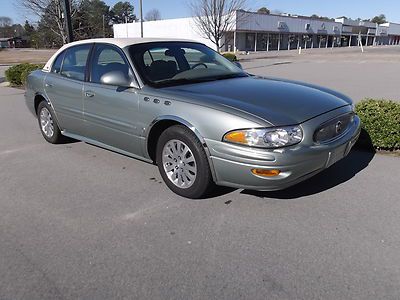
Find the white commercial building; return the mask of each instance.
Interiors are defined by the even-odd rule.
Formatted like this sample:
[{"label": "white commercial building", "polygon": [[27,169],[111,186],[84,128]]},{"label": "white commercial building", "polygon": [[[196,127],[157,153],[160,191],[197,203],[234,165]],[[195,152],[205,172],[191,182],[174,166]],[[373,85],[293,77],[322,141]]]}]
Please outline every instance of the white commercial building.
[{"label": "white commercial building", "polygon": [[[149,21],[143,22],[143,27],[144,37],[169,38],[177,38],[195,40],[205,44],[210,47],[214,47],[214,45],[210,40],[206,39],[200,35],[194,22],[193,18],[179,18],[177,19],[169,19],[154,21]],[[122,38],[141,37],[141,27],[140,22],[133,23],[117,24],[113,26],[114,34],[114,38]]]},{"label": "white commercial building", "polygon": [[[261,51],[286,50],[302,48],[323,48],[356,46],[361,43],[365,46],[378,45],[400,45],[400,24],[388,23],[379,26],[374,23],[343,18],[332,21],[299,16],[272,15],[241,11],[235,11],[236,17],[231,31],[226,32],[222,45],[222,51]],[[183,38],[199,41],[215,49],[215,45],[201,34],[193,18],[181,18],[144,22],[143,26],[144,37]],[[135,23],[119,24],[114,25],[114,37],[141,37],[141,27],[140,22]]]}]

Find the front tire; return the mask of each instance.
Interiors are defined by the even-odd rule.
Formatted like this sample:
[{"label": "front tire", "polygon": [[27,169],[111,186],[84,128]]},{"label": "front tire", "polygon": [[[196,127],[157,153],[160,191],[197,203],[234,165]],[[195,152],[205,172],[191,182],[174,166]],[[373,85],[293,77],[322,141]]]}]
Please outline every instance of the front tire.
[{"label": "front tire", "polygon": [[64,139],[58,126],[53,109],[51,107],[45,100],[39,103],[37,110],[37,115],[38,119],[39,127],[44,138],[48,142],[53,144],[57,144],[63,141]]},{"label": "front tire", "polygon": [[194,133],[186,127],[181,125],[177,125],[167,128],[160,136],[157,145],[156,155],[159,171],[164,181],[172,191],[181,196],[194,199],[198,198],[202,198],[207,195],[214,186],[207,156],[202,145]]}]

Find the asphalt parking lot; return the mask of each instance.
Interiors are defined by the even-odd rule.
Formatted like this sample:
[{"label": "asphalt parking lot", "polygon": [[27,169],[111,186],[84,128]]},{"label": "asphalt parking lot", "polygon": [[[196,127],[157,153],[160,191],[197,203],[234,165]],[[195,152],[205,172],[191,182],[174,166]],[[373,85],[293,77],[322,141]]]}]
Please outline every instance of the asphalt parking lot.
[{"label": "asphalt parking lot", "polygon": [[[285,191],[267,193],[225,189],[218,190],[211,199],[190,200],[176,196],[164,185],[155,166],[80,142],[52,145],[45,142],[40,133],[36,121],[25,107],[22,90],[0,87],[0,299],[259,299],[400,299],[400,225],[399,180],[400,158],[383,155],[352,151],[349,156],[316,177]],[[297,65],[295,61],[286,65],[275,65],[268,69],[275,75]],[[253,66],[258,73],[266,72],[263,59],[243,63]],[[392,85],[388,92],[398,96],[398,85]],[[309,63],[310,70],[319,70],[320,66],[316,65]],[[366,80],[361,91],[368,91],[369,84]]]},{"label": "asphalt parking lot", "polygon": [[357,47],[350,48],[322,49],[310,49],[303,51],[300,56],[297,51],[286,51],[250,54],[251,55],[240,55],[243,67],[250,73],[258,75],[285,78],[312,83],[332,88],[341,92],[349,96],[356,102],[368,97],[373,98],[382,98],[400,101],[400,90],[398,76],[400,65],[400,47],[394,46],[382,46],[380,47],[370,47],[366,48],[364,53]]}]

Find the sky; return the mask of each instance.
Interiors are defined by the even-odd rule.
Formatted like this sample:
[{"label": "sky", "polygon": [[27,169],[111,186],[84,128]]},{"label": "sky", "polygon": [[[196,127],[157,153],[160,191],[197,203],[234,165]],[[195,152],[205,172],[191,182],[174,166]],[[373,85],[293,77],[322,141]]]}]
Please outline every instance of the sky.
[{"label": "sky", "polygon": [[[248,0],[248,9],[255,10],[264,6],[273,11],[275,10],[287,13],[302,15],[310,15],[315,14],[334,18],[345,15],[351,18],[357,18],[368,19],[382,13],[386,15],[387,19],[392,22],[400,23],[400,0],[334,0],[330,1],[322,0]],[[145,16],[147,11],[153,8],[157,8],[161,13],[162,19],[185,17],[190,16],[190,10],[188,7],[188,0],[143,0],[143,11]],[[23,23],[25,19],[34,20],[35,18],[26,14],[19,9],[16,4],[17,0],[0,0],[0,16],[7,16],[12,18],[15,23]],[[137,16],[139,13],[139,0],[129,0],[133,3]],[[111,6],[120,0],[103,0]]]}]

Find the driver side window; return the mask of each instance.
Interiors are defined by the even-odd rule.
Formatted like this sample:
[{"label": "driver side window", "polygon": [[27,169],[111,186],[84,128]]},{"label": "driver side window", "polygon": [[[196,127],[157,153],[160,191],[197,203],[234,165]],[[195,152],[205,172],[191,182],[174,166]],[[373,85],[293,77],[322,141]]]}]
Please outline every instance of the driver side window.
[{"label": "driver side window", "polygon": [[118,71],[123,73],[126,77],[130,77],[130,70],[129,66],[127,62],[122,55],[117,49],[112,46],[99,44],[100,45],[96,45],[93,56],[91,67],[91,82],[96,83],[101,83],[102,76],[110,72]]}]

